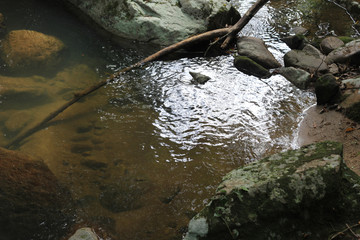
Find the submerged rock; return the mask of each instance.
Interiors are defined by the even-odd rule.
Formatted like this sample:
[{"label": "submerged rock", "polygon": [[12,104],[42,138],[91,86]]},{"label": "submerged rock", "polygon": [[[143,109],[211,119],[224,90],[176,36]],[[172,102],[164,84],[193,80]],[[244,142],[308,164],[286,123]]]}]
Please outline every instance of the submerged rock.
[{"label": "submerged rock", "polygon": [[60,58],[60,54],[65,47],[62,41],[52,36],[46,35],[42,33],[30,30],[13,30],[7,34],[5,38],[2,43],[0,50],[0,55],[3,61],[13,70],[18,70],[35,68],[39,68],[50,67],[55,65],[59,62]]},{"label": "submerged rock", "polygon": [[226,175],[216,191],[216,194],[205,208],[190,221],[186,240],[207,239],[302,239],[306,233],[311,239],[327,239],[334,227],[338,227],[348,222],[358,221],[360,197],[360,178],[345,166],[342,160],[342,144],[334,142],[323,142],[306,146],[297,150],[293,150],[271,156],[233,171]]},{"label": "submerged rock", "polygon": [[151,187],[149,182],[145,181],[137,181],[136,179],[126,178],[122,178],[116,183],[110,185],[106,185],[102,191],[99,198],[101,206],[110,211],[116,213],[135,210],[141,208],[144,204],[143,194],[144,196]]},{"label": "submerged rock", "polygon": [[115,35],[123,38],[137,40],[143,42],[149,42],[162,45],[168,45],[182,40],[192,35],[203,32],[209,29],[218,28],[220,23],[223,27],[226,24],[234,24],[240,18],[240,14],[232,7],[228,1],[224,0],[211,1],[205,0],[113,0],[107,0],[103,1],[91,0],[87,1],[69,0],[62,0],[70,3],[88,16],[103,28],[109,32]]},{"label": "submerged rock", "polygon": [[73,206],[70,193],[60,185],[56,178],[43,162],[34,160],[28,156],[12,151],[0,148],[0,233],[0,238],[9,240],[48,239],[60,239],[71,225],[74,219],[74,214],[71,210]]},{"label": "submerged rock", "polygon": [[326,63],[325,62],[325,57],[319,50],[312,46],[308,44],[301,50],[292,50],[284,55],[284,62],[286,67],[291,67],[300,68],[307,71],[311,73],[318,73],[316,72],[324,73],[328,72],[328,68]]},{"label": "submerged rock", "polygon": [[248,57],[265,68],[268,69],[276,68],[281,67],[281,65],[267,48],[263,40],[257,38],[251,37],[240,37],[237,41],[237,51],[239,55]]}]

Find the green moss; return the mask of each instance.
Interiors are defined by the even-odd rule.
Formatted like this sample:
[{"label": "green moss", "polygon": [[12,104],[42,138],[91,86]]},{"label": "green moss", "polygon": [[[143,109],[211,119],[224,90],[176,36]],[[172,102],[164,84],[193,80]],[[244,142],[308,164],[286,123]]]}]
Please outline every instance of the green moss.
[{"label": "green moss", "polygon": [[236,56],[234,60],[234,64],[235,66],[238,70],[250,75],[253,75],[260,78],[265,78],[269,76],[270,76],[270,72],[265,68],[259,64],[248,57],[244,56]]},{"label": "green moss", "polygon": [[345,43],[343,44],[346,44],[356,39],[351,37],[345,36],[339,36],[337,37]]},{"label": "green moss", "polygon": [[353,104],[352,106],[346,109],[345,113],[347,117],[359,123],[360,123],[360,102]]}]

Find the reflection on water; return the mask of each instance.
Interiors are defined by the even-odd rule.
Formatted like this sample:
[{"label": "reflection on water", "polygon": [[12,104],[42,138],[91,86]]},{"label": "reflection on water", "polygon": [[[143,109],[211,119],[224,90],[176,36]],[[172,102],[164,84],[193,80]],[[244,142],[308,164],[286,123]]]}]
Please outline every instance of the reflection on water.
[{"label": "reflection on water", "polygon": [[[293,142],[302,111],[314,102],[314,95],[298,90],[278,75],[262,81],[239,72],[232,65],[232,55],[212,58],[196,58],[153,62],[142,68],[123,75],[116,81],[76,104],[56,118],[49,126],[30,137],[19,150],[42,158],[59,179],[70,189],[76,202],[80,224],[96,225],[114,233],[117,239],[180,239],[190,218],[206,203],[224,174],[242,164],[256,160],[267,154],[294,147]],[[26,128],[37,122],[72,96],[72,92],[92,84],[111,73],[142,58],[142,52],[109,43],[81,24],[58,6],[54,9],[50,3],[39,5],[37,1],[7,1],[0,2],[0,8],[6,16],[9,29],[32,29],[56,36],[66,43],[68,50],[66,60],[55,72],[47,73],[39,70],[39,76],[31,76],[27,73],[9,73],[3,65],[0,70],[0,81],[0,85],[10,81],[28,84],[30,89],[41,88],[46,96],[42,101],[26,105],[6,99],[2,99],[0,115],[1,130],[0,141],[2,146],[17,134],[18,129]],[[301,25],[307,22],[299,6],[306,1],[271,1],[246,27],[241,34],[263,38],[279,62],[288,48],[278,40],[282,34],[295,25]],[[212,78],[204,85],[192,85],[189,71],[200,72]],[[255,1],[236,1],[240,10],[243,14]],[[280,25],[274,24],[284,16],[289,20]],[[17,128],[12,127],[18,118]]]}]

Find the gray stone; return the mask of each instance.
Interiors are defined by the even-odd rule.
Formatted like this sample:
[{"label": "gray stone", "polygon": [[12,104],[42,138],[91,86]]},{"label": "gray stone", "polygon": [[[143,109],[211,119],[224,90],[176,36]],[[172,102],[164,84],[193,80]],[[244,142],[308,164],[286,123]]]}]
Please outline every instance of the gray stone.
[{"label": "gray stone", "polygon": [[337,37],[329,36],[331,37],[327,37],[321,41],[320,46],[321,49],[323,53],[327,55],[328,54],[334,50],[344,45],[344,42],[338,38]]},{"label": "gray stone", "polygon": [[204,84],[211,79],[211,78],[203,74],[194,72],[190,72],[188,73],[192,76],[194,84],[195,83]]},{"label": "gray stone", "polygon": [[360,39],[357,39],[346,44],[342,47],[338,48],[333,51],[329,53],[325,60],[327,64],[336,63],[352,63],[359,64],[360,60]]},{"label": "gray stone", "polygon": [[316,72],[324,73],[328,72],[328,68],[326,63],[325,62],[325,57],[319,50],[312,46],[308,44],[302,49],[304,50],[292,50],[284,55],[284,62],[286,67],[291,67],[300,68],[307,71],[311,73],[318,73]]},{"label": "gray stone", "polygon": [[305,89],[306,89],[311,79],[311,75],[307,72],[301,69],[299,69],[292,67],[286,67],[282,68],[276,69],[276,73],[277,73],[283,76],[297,87],[304,90]]},{"label": "gray stone", "polygon": [[162,45],[169,45],[184,39],[192,35],[203,32],[212,28],[217,27],[214,21],[226,24],[234,24],[240,17],[239,13],[232,7],[228,1],[224,0],[211,1],[205,0],[106,0],[102,1],[94,0],[85,1],[71,0],[62,0],[69,2],[80,10],[109,32],[119,37],[136,40],[143,42],[149,42]]},{"label": "gray stone", "polygon": [[317,79],[315,85],[315,92],[317,100],[317,104],[322,105],[322,104],[333,103],[338,101],[340,96],[340,88],[338,83],[337,82],[335,77],[331,74],[326,74]]},{"label": "gray stone", "polygon": [[238,70],[247,74],[255,76],[261,78],[267,78],[271,75],[269,71],[265,68],[248,57],[244,56],[236,56],[234,59],[234,65]]},{"label": "gray stone", "polygon": [[239,55],[248,57],[265,68],[269,69],[281,67],[281,65],[267,48],[263,40],[257,38],[251,37],[240,37],[237,41],[237,51]]},{"label": "gray stone", "polygon": [[[340,226],[350,220],[357,222],[359,211],[360,177],[348,169],[342,160],[342,144],[333,142],[322,142],[267,157],[257,162],[232,171],[224,177],[214,196],[206,207],[189,222],[189,231],[184,240],[201,239],[205,240],[227,239],[302,239],[305,232],[315,239],[326,239],[333,230],[333,224]],[[323,224],[325,220],[329,225]]]},{"label": "gray stone", "polygon": [[91,228],[81,228],[77,230],[74,235],[73,235],[67,240],[98,240],[98,238],[97,236]]}]

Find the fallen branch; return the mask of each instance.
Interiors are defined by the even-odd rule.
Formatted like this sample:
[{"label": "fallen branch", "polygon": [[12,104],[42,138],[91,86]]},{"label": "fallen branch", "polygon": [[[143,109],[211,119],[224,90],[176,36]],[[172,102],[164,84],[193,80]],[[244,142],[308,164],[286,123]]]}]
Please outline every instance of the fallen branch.
[{"label": "fallen branch", "polygon": [[[331,240],[332,240],[336,238],[341,235],[342,235],[346,232],[349,231],[354,234],[352,230],[354,228],[360,226],[360,224],[358,223],[356,224],[355,224],[351,226],[350,227],[347,223],[346,225],[347,227],[343,230],[335,234],[328,239]],[[358,237],[356,234],[355,237]]]},{"label": "fallen branch", "polygon": [[229,28],[223,28],[210,31],[197,35],[191,37],[169,46],[128,67],[124,68],[117,72],[113,74],[108,78],[82,91],[75,93],[72,99],[63,105],[55,111],[51,113],[43,120],[37,124],[33,127],[23,133],[19,134],[18,136],[5,146],[5,148],[11,148],[11,147],[19,144],[23,140],[44,127],[46,123],[47,123],[57,116],[62,112],[81,99],[105,85],[114,81],[122,74],[136,68],[141,66],[147,63],[158,59],[166,55],[193,44],[209,40],[227,36],[221,47],[223,48],[227,48],[230,42],[242,29],[258,11],[268,0],[258,0],[245,14],[235,25]]}]

